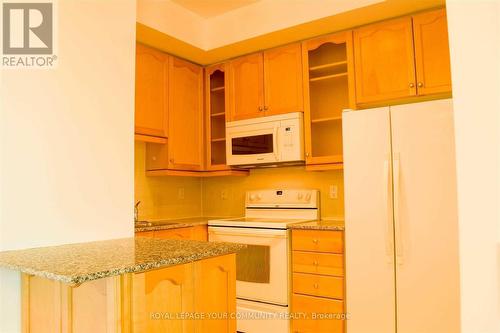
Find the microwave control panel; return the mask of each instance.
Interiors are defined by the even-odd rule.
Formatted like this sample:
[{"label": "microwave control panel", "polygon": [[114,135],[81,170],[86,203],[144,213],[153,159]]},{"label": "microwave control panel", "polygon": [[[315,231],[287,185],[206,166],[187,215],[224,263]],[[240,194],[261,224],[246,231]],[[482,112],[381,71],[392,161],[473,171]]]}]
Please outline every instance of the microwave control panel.
[{"label": "microwave control panel", "polygon": [[303,129],[302,122],[299,122],[291,120],[284,120],[280,122],[278,134],[278,145],[280,149],[281,160],[290,161],[295,161],[304,160],[304,156]]}]

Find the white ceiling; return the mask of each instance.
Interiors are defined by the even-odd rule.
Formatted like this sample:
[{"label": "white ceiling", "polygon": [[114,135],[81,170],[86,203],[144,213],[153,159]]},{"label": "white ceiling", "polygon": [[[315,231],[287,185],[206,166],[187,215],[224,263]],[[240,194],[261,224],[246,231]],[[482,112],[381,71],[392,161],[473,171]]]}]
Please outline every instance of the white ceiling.
[{"label": "white ceiling", "polygon": [[173,2],[198,15],[204,18],[214,17],[253,3],[260,1],[261,0],[172,0]]},{"label": "white ceiling", "polygon": [[138,22],[206,51],[297,25],[378,3],[386,1],[387,0],[137,0],[137,22]]}]

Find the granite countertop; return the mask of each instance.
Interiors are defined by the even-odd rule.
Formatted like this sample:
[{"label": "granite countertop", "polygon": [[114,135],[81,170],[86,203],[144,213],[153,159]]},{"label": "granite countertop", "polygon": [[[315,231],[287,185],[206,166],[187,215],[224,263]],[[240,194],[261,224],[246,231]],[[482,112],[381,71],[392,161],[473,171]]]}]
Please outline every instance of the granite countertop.
[{"label": "granite countertop", "polygon": [[8,268],[29,274],[74,285],[98,279],[129,273],[135,273],[177,265],[217,256],[233,253],[243,249],[246,245],[230,243],[217,243],[188,240],[158,239],[149,238],[126,238],[120,239],[37,248],[0,252],[0,267]]},{"label": "granite countertop", "polygon": [[207,225],[209,220],[222,219],[232,218],[230,217],[190,217],[192,218],[170,219],[157,220],[153,220],[147,221],[153,224],[150,226],[145,226],[135,227],[135,232],[141,232],[161,230],[171,229],[182,228],[190,227],[200,225]]},{"label": "granite countertop", "polygon": [[336,219],[321,219],[321,220],[305,222],[300,223],[292,224],[288,227],[291,229],[314,230],[322,230],[341,231],[345,231],[344,221]]}]

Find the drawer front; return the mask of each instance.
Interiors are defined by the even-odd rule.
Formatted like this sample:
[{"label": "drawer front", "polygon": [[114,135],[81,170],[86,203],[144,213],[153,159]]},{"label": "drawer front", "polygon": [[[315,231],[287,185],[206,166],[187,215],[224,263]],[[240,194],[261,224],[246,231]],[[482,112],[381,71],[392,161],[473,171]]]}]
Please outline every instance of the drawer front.
[{"label": "drawer front", "polygon": [[292,309],[293,313],[299,313],[304,314],[305,318],[301,317],[298,319],[292,319],[292,333],[343,333],[345,325],[343,318],[344,309],[344,305],[343,301],[294,294],[292,297]]},{"label": "drawer front", "polygon": [[344,279],[341,277],[336,277],[299,273],[293,273],[293,293],[340,299],[344,299]]},{"label": "drawer front", "polygon": [[343,231],[304,230],[292,230],[292,249],[300,251],[324,252],[333,253],[344,253]]},{"label": "drawer front", "polygon": [[342,254],[317,253],[297,251],[293,251],[292,256],[292,266],[293,272],[302,273],[308,273],[326,275],[337,276],[341,277],[344,276],[344,258]]},{"label": "drawer front", "polygon": [[191,237],[191,227],[187,227],[185,228],[179,228],[163,230],[159,230],[154,232],[154,236],[155,238],[164,239],[190,239]]}]

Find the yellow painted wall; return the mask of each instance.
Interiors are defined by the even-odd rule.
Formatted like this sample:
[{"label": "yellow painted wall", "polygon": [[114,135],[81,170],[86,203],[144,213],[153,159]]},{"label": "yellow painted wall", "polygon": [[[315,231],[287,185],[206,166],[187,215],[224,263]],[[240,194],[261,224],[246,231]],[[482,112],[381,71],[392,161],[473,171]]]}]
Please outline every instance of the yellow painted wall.
[{"label": "yellow painted wall", "polygon": [[[142,142],[135,142],[135,202],[141,201],[139,208],[139,219],[163,219],[202,216],[201,206],[202,186],[201,179],[192,177],[146,177],[145,172],[145,150],[146,144]],[[184,189],[184,199],[179,198],[179,190]]]},{"label": "yellow painted wall", "polygon": [[[303,167],[290,167],[286,168],[255,169],[251,171],[250,175],[246,177],[218,177],[203,179],[203,212],[205,216],[242,216],[244,212],[245,191],[257,189],[268,189],[272,188],[285,189],[304,188],[319,189],[321,192],[321,215],[324,217],[330,217],[343,218],[344,212],[343,183],[343,170],[337,170],[318,172],[305,171]],[[338,185],[338,199],[329,199],[329,185]],[[226,199],[223,199],[223,191],[225,191]]]}]

